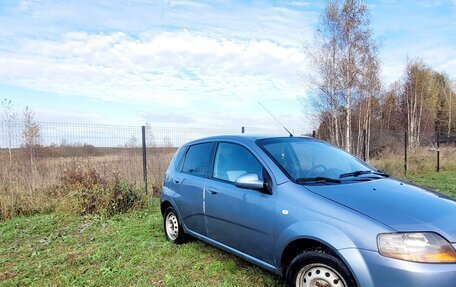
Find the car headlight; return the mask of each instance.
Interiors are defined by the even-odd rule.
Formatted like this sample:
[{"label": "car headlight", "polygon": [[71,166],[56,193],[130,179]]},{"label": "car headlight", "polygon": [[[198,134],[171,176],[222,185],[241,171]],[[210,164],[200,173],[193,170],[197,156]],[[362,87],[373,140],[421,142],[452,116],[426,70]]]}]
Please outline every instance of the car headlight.
[{"label": "car headlight", "polygon": [[379,253],[384,256],[392,258],[410,261],[426,263],[456,263],[456,253],[452,245],[440,235],[430,232],[425,232],[421,233],[397,233],[379,234],[377,240]]}]

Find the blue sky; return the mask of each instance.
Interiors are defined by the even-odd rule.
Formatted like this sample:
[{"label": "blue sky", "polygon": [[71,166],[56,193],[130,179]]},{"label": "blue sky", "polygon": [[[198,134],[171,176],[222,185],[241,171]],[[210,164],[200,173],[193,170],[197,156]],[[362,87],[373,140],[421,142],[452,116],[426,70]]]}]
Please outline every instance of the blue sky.
[{"label": "blue sky", "polygon": [[[53,122],[102,123],[137,125],[149,122],[153,125],[233,128],[241,126],[278,127],[259,105],[259,100],[291,129],[311,130],[315,125],[310,109],[301,105],[298,99],[306,96],[306,87],[302,79],[308,64],[301,48],[311,38],[323,5],[321,1],[189,1],[101,0],[97,1],[67,0],[26,0],[20,1],[0,0],[0,98],[10,98],[18,110],[28,105],[35,110],[40,121]],[[383,1],[368,1],[371,11],[374,36],[381,44],[382,78],[386,86],[402,75],[407,58],[420,57],[435,69],[446,72],[454,80],[456,72],[456,1]]]}]

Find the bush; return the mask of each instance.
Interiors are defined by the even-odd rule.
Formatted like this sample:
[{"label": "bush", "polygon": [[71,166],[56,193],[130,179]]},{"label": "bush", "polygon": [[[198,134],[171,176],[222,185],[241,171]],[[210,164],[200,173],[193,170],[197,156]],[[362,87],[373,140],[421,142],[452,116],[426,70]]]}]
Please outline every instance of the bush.
[{"label": "bush", "polygon": [[81,215],[98,214],[108,216],[118,213],[124,213],[130,210],[144,206],[145,199],[141,191],[135,189],[129,184],[121,180],[116,175],[112,181],[105,180],[93,167],[85,170],[77,167],[64,171],[61,181],[62,185],[59,187],[60,193],[66,193],[66,199],[59,204],[59,210],[68,211]]},{"label": "bush", "polygon": [[75,165],[71,165],[63,171],[57,183],[49,188],[44,188],[37,190],[25,191],[21,193],[5,190],[0,191],[0,220],[4,220],[19,215],[29,215],[57,211],[66,213],[82,215],[97,214],[105,216],[111,216],[118,213],[124,213],[131,210],[144,207],[146,202],[146,198],[141,190],[136,189],[130,184],[122,180],[117,175],[111,176],[102,175],[94,168],[85,168]]}]

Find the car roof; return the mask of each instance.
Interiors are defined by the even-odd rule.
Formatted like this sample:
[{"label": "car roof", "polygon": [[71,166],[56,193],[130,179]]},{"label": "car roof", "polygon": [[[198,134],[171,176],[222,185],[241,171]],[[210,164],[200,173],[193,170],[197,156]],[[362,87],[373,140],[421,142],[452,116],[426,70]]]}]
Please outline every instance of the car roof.
[{"label": "car roof", "polygon": [[[188,142],[184,145],[188,145],[195,144],[200,142],[213,141],[234,140],[236,140],[235,141],[248,143],[249,142],[254,142],[257,140],[265,139],[278,138],[289,138],[289,136],[279,135],[271,135],[257,134],[251,135],[247,134],[243,134],[241,135],[224,135],[214,136],[202,138]],[[298,136],[295,138],[306,138],[313,139],[312,137],[302,136]]]}]

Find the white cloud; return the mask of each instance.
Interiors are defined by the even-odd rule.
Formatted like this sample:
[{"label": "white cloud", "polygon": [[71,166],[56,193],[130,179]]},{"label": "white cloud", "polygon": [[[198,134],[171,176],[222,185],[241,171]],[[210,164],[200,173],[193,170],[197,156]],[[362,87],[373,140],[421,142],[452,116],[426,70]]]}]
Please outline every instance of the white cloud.
[{"label": "white cloud", "polygon": [[11,68],[0,70],[0,81],[43,91],[120,101],[137,101],[147,103],[159,102],[171,106],[188,105],[193,101],[210,99],[216,102],[238,98],[254,100],[263,96],[275,96],[294,98],[299,87],[299,72],[304,63],[304,56],[299,49],[292,47],[284,47],[270,41],[240,41],[212,38],[204,35],[187,32],[165,32],[141,39],[130,38],[122,32],[103,35],[92,35],[85,33],[68,33],[58,41],[34,40],[26,39],[12,51],[0,54],[0,66]]},{"label": "white cloud", "polygon": [[389,84],[400,79],[404,74],[405,68],[407,61],[416,58],[422,59],[424,62],[437,71],[445,73],[454,78],[456,74],[456,45],[448,44],[443,44],[439,46],[434,45],[432,42],[425,42],[423,43],[420,42],[416,43],[411,43],[407,46],[395,47],[389,47],[388,49],[384,49],[382,53],[382,74],[384,83]]},{"label": "white cloud", "polygon": [[[170,110],[190,115],[196,123],[203,118],[209,122],[231,121],[226,111],[248,115],[262,122],[266,118],[256,104],[259,99],[266,103],[284,99],[292,105],[297,104],[296,97],[305,93],[298,75],[305,66],[305,60],[301,50],[302,43],[312,35],[312,26],[318,15],[311,11],[299,11],[285,5],[274,5],[263,1],[247,4],[228,1],[165,1],[127,0],[119,2],[107,0],[93,1],[60,1],[23,0],[17,5],[10,5],[0,12],[2,23],[0,27],[0,65],[9,69],[0,69],[0,83],[63,95],[82,96],[107,101],[113,101],[129,104],[136,103],[162,112]],[[282,106],[276,113],[280,116],[294,118],[296,123],[301,115],[300,110]],[[244,122],[252,122],[247,117]]]},{"label": "white cloud", "polygon": [[[157,109],[155,115],[166,114],[169,110],[193,118],[194,122],[220,124],[238,119],[246,123],[272,123],[259,110],[256,102],[277,103],[286,100],[287,105],[271,105],[279,117],[299,126],[301,113],[296,97],[306,93],[299,76],[307,68],[301,45],[311,38],[322,4],[318,2],[288,1],[273,4],[265,2],[237,3],[230,1],[154,1],[144,0],[54,1],[22,0],[17,4],[5,5],[0,12],[2,23],[0,27],[0,66],[0,84],[7,84],[64,95],[74,95],[129,104],[136,103]],[[376,36],[384,37],[385,43],[381,50],[382,74],[386,83],[396,80],[402,75],[407,57],[421,57],[437,70],[443,70],[452,75],[456,74],[453,17],[428,17],[434,10],[422,7],[413,1],[405,1],[400,5],[393,1],[380,1],[373,6],[373,26]]]}]

